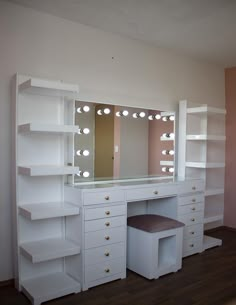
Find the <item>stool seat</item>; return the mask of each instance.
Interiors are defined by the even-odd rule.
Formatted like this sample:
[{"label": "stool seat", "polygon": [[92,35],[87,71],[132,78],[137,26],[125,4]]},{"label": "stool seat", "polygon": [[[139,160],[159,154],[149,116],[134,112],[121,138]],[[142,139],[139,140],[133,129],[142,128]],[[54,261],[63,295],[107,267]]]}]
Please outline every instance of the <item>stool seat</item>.
[{"label": "stool seat", "polygon": [[177,221],[177,220],[162,216],[158,215],[150,214],[145,214],[143,215],[139,215],[128,217],[127,221],[127,225],[134,228],[147,232],[152,233],[160,232],[162,231],[169,230],[181,227],[184,227],[184,223]]}]

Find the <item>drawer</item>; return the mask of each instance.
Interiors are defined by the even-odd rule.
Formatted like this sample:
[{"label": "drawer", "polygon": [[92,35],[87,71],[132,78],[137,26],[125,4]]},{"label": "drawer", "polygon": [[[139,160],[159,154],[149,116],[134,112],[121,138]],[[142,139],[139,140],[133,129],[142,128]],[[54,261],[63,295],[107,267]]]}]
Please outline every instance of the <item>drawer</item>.
[{"label": "drawer", "polygon": [[184,224],[188,226],[191,225],[201,223],[203,223],[204,211],[200,211],[200,212],[189,213],[189,214],[178,215],[178,220],[184,223],[186,223]]},{"label": "drawer", "polygon": [[84,205],[90,205],[106,203],[113,202],[123,202],[124,200],[124,192],[119,190],[107,190],[109,191],[88,192],[84,193],[84,195],[83,199]]},{"label": "drawer", "polygon": [[204,202],[204,194],[202,193],[195,193],[197,194],[192,194],[189,196],[179,196],[178,199],[178,203],[179,207],[181,205],[185,205],[195,203]]},{"label": "drawer", "polygon": [[143,188],[135,189],[131,189],[126,191],[126,200],[128,201],[132,201],[146,199],[153,199],[161,197],[176,195],[178,191],[178,187],[176,185],[173,185],[169,186],[159,186]]},{"label": "drawer", "polygon": [[111,228],[115,227],[124,226],[126,225],[127,220],[126,216],[119,216],[115,217],[112,217],[99,219],[93,220],[85,221],[85,232],[97,231],[98,230],[103,230],[107,228]]},{"label": "drawer", "polygon": [[84,219],[86,220],[90,220],[103,218],[107,218],[115,216],[126,215],[126,206],[125,204],[121,204],[121,205],[112,206],[97,208],[91,208],[85,209],[84,215]]},{"label": "drawer", "polygon": [[203,238],[201,237],[195,237],[197,238],[188,239],[184,240],[183,243],[183,255],[186,256],[191,255],[195,253],[201,252],[202,250],[202,244]]},{"label": "drawer", "polygon": [[125,268],[126,268],[125,263],[125,259],[123,258],[125,257],[113,260],[109,260],[105,262],[91,265],[87,266],[85,266],[85,282],[89,282],[101,279],[110,276],[120,273],[124,272]]},{"label": "drawer", "polygon": [[126,232],[126,226],[121,226],[123,227],[112,228],[110,229],[97,231],[93,232],[89,232],[85,233],[85,249],[107,245],[119,242],[123,242],[125,240]]},{"label": "drawer", "polygon": [[85,265],[89,265],[99,263],[99,262],[108,261],[112,259],[116,259],[120,257],[125,257],[125,245],[122,241],[122,243],[113,244],[96,248],[85,250]]},{"label": "drawer", "polygon": [[191,193],[196,192],[200,192],[204,191],[205,187],[204,182],[203,180],[189,180],[191,181],[186,181],[180,184],[179,187],[179,194]]},{"label": "drawer", "polygon": [[204,204],[202,201],[201,203],[197,203],[191,204],[180,206],[178,208],[178,215],[188,214],[189,213],[203,211],[204,209]]},{"label": "drawer", "polygon": [[197,225],[185,226],[184,229],[184,239],[189,239],[200,236],[203,236],[203,224],[195,224]]}]

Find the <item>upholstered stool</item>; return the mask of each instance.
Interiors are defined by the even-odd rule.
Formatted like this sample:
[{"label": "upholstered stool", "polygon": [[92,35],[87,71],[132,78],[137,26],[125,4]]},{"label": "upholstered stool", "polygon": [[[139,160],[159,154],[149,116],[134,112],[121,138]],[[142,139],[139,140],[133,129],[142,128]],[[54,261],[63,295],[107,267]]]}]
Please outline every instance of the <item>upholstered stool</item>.
[{"label": "upholstered stool", "polygon": [[127,221],[127,268],[149,279],[156,279],[160,276],[169,273],[178,271],[182,266],[182,256],[183,230],[184,224],[173,219],[157,215],[148,214],[146,215],[140,215],[129,217]]}]

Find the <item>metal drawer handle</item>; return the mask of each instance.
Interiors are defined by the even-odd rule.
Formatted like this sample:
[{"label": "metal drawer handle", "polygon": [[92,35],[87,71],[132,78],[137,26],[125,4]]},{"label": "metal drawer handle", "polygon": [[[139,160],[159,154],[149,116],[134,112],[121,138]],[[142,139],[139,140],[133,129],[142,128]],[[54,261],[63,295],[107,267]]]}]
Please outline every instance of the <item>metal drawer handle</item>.
[{"label": "metal drawer handle", "polygon": [[191,222],[192,220],[194,223],[195,219],[196,218],[191,218]]},{"label": "metal drawer handle", "polygon": [[110,254],[109,252],[105,252],[104,255],[108,257]]},{"label": "metal drawer handle", "polygon": [[109,200],[111,198],[108,196],[103,197],[106,199],[104,200]]},{"label": "metal drawer handle", "polygon": [[106,241],[107,240],[110,240],[110,237],[109,236],[105,236]]},{"label": "metal drawer handle", "polygon": [[192,207],[192,210],[195,211],[197,209],[194,207]]},{"label": "metal drawer handle", "polygon": [[108,269],[107,267],[104,271],[107,273],[111,272],[110,271],[109,267]]},{"label": "metal drawer handle", "polygon": [[193,185],[192,190],[196,190],[196,187],[194,186]]},{"label": "metal drawer handle", "polygon": [[110,222],[106,222],[105,224],[107,227],[110,226]]},{"label": "metal drawer handle", "polygon": [[194,247],[194,244],[190,244],[190,247]]},{"label": "metal drawer handle", "polygon": [[153,193],[156,195],[158,195],[158,191],[156,189]]},{"label": "metal drawer handle", "polygon": [[107,215],[110,215],[110,211],[105,211],[106,216]]},{"label": "metal drawer handle", "polygon": [[191,235],[194,235],[196,233],[193,231],[189,233],[193,234]]},{"label": "metal drawer handle", "polygon": [[193,197],[192,202],[196,202],[196,199],[194,198]]}]

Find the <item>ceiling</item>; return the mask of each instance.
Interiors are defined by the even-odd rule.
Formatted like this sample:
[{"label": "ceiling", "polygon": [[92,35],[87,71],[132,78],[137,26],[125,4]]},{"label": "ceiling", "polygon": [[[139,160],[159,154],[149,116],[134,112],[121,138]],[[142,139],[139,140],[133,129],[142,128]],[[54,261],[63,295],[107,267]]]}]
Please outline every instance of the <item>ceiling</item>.
[{"label": "ceiling", "polygon": [[60,17],[73,21],[98,28],[102,30],[120,34],[132,38],[141,40],[154,45],[176,51],[197,58],[220,64],[225,67],[236,66],[236,0],[7,0],[9,1],[39,10]]}]

